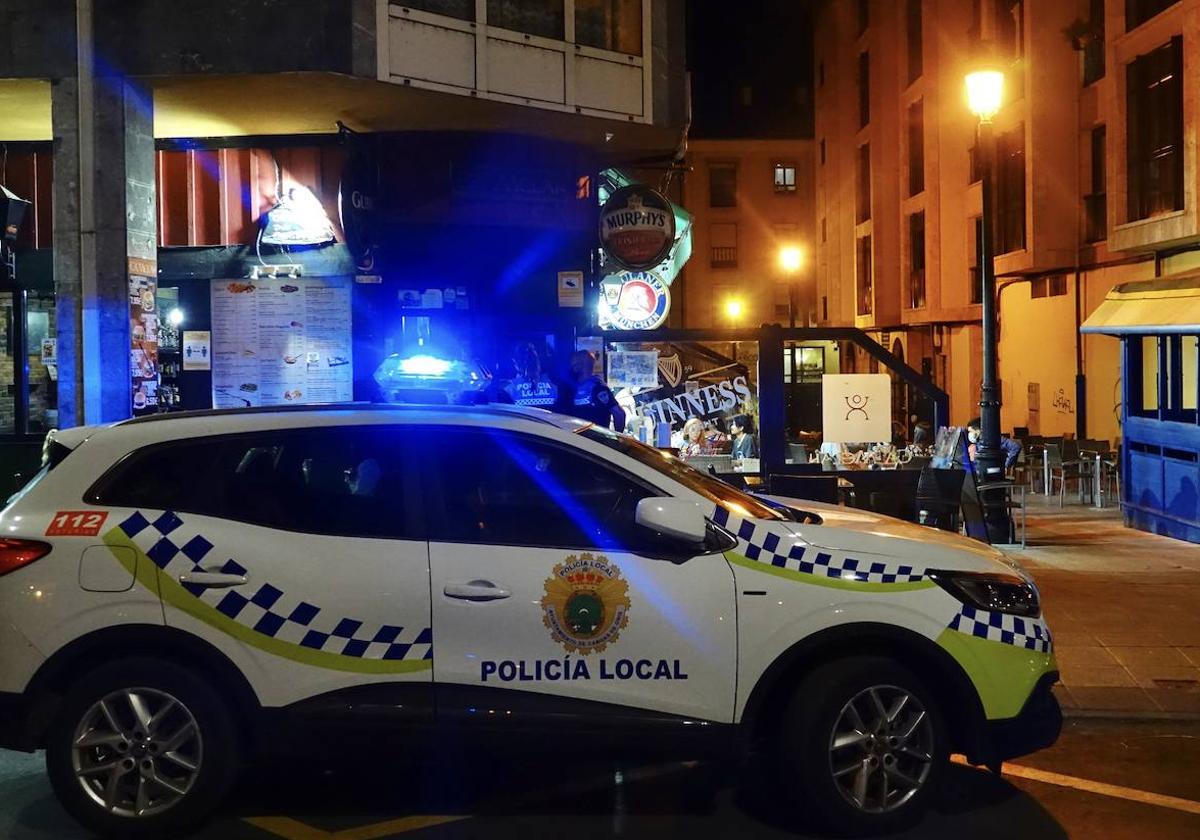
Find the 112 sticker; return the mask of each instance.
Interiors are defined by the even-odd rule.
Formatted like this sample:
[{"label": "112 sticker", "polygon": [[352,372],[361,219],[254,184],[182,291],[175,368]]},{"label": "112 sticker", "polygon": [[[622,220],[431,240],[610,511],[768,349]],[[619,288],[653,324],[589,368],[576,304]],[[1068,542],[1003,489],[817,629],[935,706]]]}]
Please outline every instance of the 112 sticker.
[{"label": "112 sticker", "polygon": [[106,511],[58,511],[55,515],[45,533],[46,536],[97,536],[108,515]]}]

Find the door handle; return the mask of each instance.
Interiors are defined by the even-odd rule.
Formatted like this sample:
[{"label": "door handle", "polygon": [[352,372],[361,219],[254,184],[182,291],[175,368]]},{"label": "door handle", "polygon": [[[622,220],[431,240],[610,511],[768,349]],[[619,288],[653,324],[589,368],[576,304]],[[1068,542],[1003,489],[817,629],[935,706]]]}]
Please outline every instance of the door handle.
[{"label": "door handle", "polygon": [[445,585],[443,592],[448,597],[463,600],[482,602],[510,598],[512,593],[508,590],[496,586],[491,581],[476,580],[466,583],[450,583]]},{"label": "door handle", "polygon": [[247,575],[206,571],[201,570],[182,574],[178,578],[180,583],[186,583],[213,588],[226,588],[244,585],[248,582]]}]

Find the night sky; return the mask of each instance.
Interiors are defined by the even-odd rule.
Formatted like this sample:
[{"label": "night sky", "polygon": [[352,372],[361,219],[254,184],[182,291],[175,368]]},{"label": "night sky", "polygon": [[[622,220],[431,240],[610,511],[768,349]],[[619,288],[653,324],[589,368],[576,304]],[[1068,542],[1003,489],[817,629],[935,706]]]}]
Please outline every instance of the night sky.
[{"label": "night sky", "polygon": [[[739,137],[811,137],[813,132],[812,99],[812,47],[809,17],[812,4],[798,0],[742,0],[736,3],[699,0],[688,3],[688,65],[693,75],[694,136],[718,138]],[[743,91],[750,87],[750,105],[746,105]]]}]

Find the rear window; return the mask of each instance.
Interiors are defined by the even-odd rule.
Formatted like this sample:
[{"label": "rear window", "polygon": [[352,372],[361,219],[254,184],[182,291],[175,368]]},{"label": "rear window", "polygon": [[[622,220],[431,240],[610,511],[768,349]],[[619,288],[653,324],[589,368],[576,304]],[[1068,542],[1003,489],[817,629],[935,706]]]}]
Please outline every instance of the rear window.
[{"label": "rear window", "polygon": [[86,495],[87,502],[107,506],[194,513],[285,530],[318,534],[386,538],[419,538],[418,494],[408,486],[415,478],[407,468],[405,437],[399,430],[377,426],[351,426],[201,438],[151,446],[131,453],[100,479]]}]

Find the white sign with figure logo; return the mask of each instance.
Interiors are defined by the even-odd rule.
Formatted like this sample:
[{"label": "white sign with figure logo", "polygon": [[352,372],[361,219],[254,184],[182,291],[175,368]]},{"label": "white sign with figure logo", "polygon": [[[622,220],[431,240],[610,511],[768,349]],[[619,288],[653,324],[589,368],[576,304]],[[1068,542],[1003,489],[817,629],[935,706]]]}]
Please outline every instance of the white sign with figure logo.
[{"label": "white sign with figure logo", "polygon": [[822,377],[823,415],[823,438],[825,442],[848,443],[866,443],[889,442],[892,437],[891,410],[891,380],[889,374],[827,374]]},{"label": "white sign with figure logo", "polygon": [[184,330],[181,351],[184,370],[211,370],[211,331],[200,331]]}]

